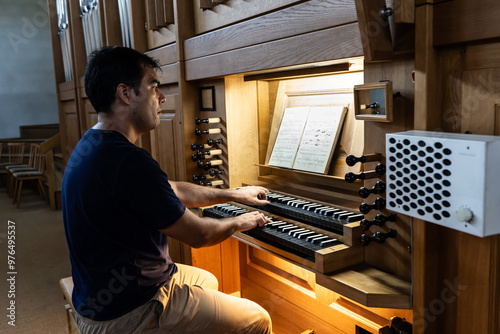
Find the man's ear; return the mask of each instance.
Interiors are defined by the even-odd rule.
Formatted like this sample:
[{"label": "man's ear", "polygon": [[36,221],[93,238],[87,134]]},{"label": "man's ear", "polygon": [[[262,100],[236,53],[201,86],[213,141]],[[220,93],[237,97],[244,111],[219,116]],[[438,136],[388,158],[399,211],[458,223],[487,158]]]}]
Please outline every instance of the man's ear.
[{"label": "man's ear", "polygon": [[131,88],[125,84],[121,83],[117,86],[116,91],[116,98],[121,100],[123,103],[128,104],[130,103],[130,92]]}]

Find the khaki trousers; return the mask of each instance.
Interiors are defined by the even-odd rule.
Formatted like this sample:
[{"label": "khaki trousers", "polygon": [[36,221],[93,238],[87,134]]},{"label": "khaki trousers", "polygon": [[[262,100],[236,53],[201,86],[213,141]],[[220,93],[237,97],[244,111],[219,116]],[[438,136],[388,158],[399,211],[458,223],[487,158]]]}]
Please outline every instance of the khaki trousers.
[{"label": "khaki trousers", "polygon": [[178,264],[179,269],[168,286],[161,288],[158,292],[149,302],[118,318],[108,321],[95,321],[81,316],[75,311],[75,321],[81,334],[124,334],[128,333],[139,334],[163,333],[167,334],[196,333],[204,334],[247,333],[272,334],[271,321],[268,312],[254,302],[222,293],[217,291],[218,285],[217,279],[211,273],[194,267]]}]

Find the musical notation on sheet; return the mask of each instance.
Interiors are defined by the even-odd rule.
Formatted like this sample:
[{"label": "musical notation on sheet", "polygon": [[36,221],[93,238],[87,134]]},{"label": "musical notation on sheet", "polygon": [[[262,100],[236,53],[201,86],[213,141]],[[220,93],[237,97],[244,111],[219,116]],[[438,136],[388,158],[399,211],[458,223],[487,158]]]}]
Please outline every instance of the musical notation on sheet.
[{"label": "musical notation on sheet", "polygon": [[328,169],[344,120],[348,108],[341,106],[328,106],[324,107],[295,107],[286,109],[282,120],[269,162],[270,165],[318,173],[326,173]]}]

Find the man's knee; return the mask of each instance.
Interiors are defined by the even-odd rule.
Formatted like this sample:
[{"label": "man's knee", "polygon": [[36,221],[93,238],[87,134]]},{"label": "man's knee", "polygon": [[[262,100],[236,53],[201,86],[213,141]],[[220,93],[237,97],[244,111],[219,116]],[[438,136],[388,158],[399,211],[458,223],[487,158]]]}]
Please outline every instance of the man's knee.
[{"label": "man's knee", "polygon": [[217,278],[212,273],[208,272],[207,273],[207,274],[202,285],[205,289],[206,288],[214,290],[218,290],[218,286],[219,284]]},{"label": "man's knee", "polygon": [[254,307],[253,318],[249,327],[242,333],[267,334],[272,334],[272,322],[269,314],[263,307],[252,301]]}]

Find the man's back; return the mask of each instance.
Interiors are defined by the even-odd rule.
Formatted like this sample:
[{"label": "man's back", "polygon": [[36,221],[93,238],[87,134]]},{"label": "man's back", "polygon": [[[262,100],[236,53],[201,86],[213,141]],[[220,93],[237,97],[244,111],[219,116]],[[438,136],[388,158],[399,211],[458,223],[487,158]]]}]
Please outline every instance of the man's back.
[{"label": "man's back", "polygon": [[73,303],[80,314],[96,320],[108,320],[123,315],[149,300],[161,286],[167,284],[176,269],[168,254],[167,237],[157,230],[171,225],[184,213],[185,207],[177,198],[170,187],[167,177],[148,153],[132,144],[119,132],[90,129],[83,137],[75,148],[68,163],[63,180],[62,191],[63,214],[67,241],[70,251],[74,284]]}]

